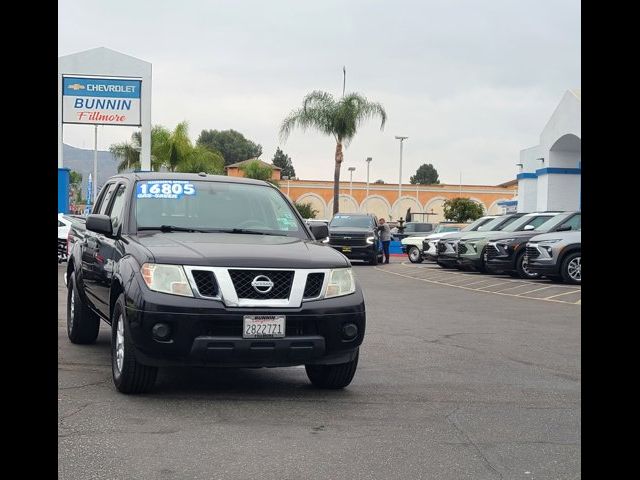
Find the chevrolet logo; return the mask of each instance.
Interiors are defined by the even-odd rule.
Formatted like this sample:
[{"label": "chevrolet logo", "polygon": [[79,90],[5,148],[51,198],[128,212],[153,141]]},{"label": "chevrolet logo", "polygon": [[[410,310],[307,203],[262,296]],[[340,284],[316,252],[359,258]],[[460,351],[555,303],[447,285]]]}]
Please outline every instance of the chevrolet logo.
[{"label": "chevrolet logo", "polygon": [[85,89],[85,86],[80,84],[76,84],[78,83],[74,84],[68,85],[68,88],[76,91],[79,90]]}]

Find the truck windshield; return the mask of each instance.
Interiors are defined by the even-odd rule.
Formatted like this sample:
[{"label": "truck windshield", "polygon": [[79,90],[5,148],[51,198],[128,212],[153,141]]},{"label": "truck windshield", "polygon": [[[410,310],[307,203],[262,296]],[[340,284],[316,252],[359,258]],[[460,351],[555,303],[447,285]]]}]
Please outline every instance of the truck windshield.
[{"label": "truck windshield", "polygon": [[355,216],[343,214],[336,214],[333,218],[329,226],[332,227],[348,227],[363,228],[367,228],[372,226],[372,221],[370,217],[366,216]]},{"label": "truck windshield", "polygon": [[138,230],[153,229],[161,229],[166,231],[191,229],[197,231],[227,231],[231,233],[260,233],[296,237],[304,239],[310,238],[289,205],[278,191],[268,186],[225,182],[167,180],[153,180],[151,181],[138,181],[135,189],[136,221]]}]

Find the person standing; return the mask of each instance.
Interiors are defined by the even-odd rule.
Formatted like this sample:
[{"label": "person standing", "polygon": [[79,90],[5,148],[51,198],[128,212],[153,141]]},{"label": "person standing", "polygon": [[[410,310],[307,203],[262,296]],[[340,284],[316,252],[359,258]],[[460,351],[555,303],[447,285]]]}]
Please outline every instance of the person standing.
[{"label": "person standing", "polygon": [[384,218],[380,218],[378,226],[379,236],[382,243],[383,248],[383,252],[385,259],[384,263],[387,264],[389,263],[389,255],[391,236],[390,226],[386,223]]}]

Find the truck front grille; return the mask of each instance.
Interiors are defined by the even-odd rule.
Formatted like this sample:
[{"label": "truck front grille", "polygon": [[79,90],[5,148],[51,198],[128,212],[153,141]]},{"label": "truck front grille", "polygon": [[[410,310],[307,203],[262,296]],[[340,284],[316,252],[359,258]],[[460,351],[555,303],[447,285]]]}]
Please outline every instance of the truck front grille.
[{"label": "truck front grille", "polygon": [[216,281],[213,272],[204,270],[192,270],[193,279],[194,279],[199,293],[201,296],[210,297],[214,297],[218,296],[219,291],[217,282]]},{"label": "truck front grille", "polygon": [[[288,299],[290,293],[294,275],[294,271],[262,270],[236,270],[230,269],[228,271],[239,299]],[[269,291],[264,293],[253,287],[252,282],[259,277],[265,277],[273,283],[273,287]]]},{"label": "truck front grille", "polygon": [[308,275],[306,284],[303,296],[304,299],[317,297],[320,295],[322,287],[324,280],[324,273],[317,272],[315,273],[311,273]]}]

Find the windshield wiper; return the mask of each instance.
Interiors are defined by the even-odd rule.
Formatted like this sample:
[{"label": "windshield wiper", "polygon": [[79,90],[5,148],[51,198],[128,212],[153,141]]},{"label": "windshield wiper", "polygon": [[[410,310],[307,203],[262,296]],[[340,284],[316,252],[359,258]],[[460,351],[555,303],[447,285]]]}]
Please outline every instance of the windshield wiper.
[{"label": "windshield wiper", "polygon": [[274,236],[287,236],[282,234],[270,233],[254,230],[248,229],[234,228],[232,229],[219,229],[214,231],[217,232],[223,233],[244,234],[265,235]]},{"label": "windshield wiper", "polygon": [[176,226],[168,225],[162,225],[158,227],[141,227],[137,230],[159,230],[163,232],[170,232],[174,231],[183,232],[200,232],[205,233],[210,232],[210,230],[193,228]]}]

